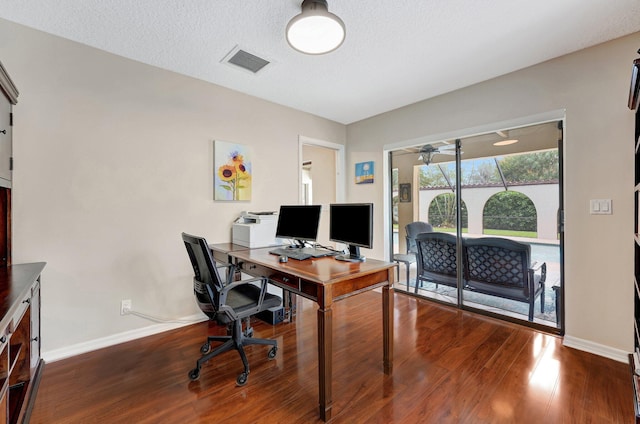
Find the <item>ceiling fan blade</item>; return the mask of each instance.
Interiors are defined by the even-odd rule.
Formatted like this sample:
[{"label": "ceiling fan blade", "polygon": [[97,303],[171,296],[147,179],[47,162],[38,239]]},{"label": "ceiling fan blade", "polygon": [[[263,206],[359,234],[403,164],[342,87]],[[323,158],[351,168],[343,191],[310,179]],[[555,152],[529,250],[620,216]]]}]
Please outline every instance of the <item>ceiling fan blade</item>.
[{"label": "ceiling fan blade", "polygon": [[448,145],[443,145],[438,147],[438,149],[442,150],[446,150],[455,149],[456,146],[453,144],[446,144]]}]

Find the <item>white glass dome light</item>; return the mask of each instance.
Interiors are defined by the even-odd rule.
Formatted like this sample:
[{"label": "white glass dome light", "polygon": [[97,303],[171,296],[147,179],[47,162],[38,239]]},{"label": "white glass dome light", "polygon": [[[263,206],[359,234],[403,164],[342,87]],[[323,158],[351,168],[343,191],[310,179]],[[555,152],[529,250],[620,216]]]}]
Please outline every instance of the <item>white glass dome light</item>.
[{"label": "white glass dome light", "polygon": [[346,33],[343,21],[337,16],[328,11],[328,5],[326,0],[304,0],[301,5],[302,13],[294,17],[288,24],[286,30],[286,37],[290,46],[296,50],[306,54],[317,55],[328,53],[336,49],[343,43]]}]

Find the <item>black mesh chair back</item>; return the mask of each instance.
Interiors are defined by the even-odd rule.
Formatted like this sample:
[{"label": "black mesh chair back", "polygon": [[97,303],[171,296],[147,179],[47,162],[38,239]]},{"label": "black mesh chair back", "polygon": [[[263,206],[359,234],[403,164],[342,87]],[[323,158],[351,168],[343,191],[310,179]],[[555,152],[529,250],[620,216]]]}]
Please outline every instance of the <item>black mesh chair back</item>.
[{"label": "black mesh chair back", "polygon": [[211,319],[215,319],[219,304],[218,305],[219,298],[218,293],[222,290],[223,285],[210,250],[204,238],[196,237],[187,234],[183,234],[183,240],[194,271],[193,286],[194,284],[194,294],[198,305],[203,312]]}]

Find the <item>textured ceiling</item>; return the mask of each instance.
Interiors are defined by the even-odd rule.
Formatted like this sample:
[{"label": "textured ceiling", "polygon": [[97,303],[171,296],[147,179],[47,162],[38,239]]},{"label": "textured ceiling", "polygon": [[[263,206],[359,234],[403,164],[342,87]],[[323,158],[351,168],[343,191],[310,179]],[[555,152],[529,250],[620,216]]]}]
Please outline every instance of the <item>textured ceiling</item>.
[{"label": "textured ceiling", "polygon": [[[309,56],[296,52],[286,44],[284,32],[287,22],[300,11],[301,0],[11,0],[0,0],[0,17],[138,61],[197,78],[346,124],[507,73],[640,30],[640,0],[329,0],[329,10],[342,18],[347,28],[347,39],[337,51],[321,56]],[[236,45],[273,62],[256,75],[220,62]],[[630,61],[636,52],[629,52]]]}]

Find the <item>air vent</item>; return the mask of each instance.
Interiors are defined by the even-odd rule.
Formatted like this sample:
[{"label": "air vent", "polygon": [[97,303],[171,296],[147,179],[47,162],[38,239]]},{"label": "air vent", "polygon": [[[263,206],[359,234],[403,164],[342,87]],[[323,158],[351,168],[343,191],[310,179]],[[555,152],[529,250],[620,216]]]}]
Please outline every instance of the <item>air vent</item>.
[{"label": "air vent", "polygon": [[270,63],[270,62],[247,51],[236,47],[225,57],[224,61],[251,72],[255,74],[257,73]]}]

